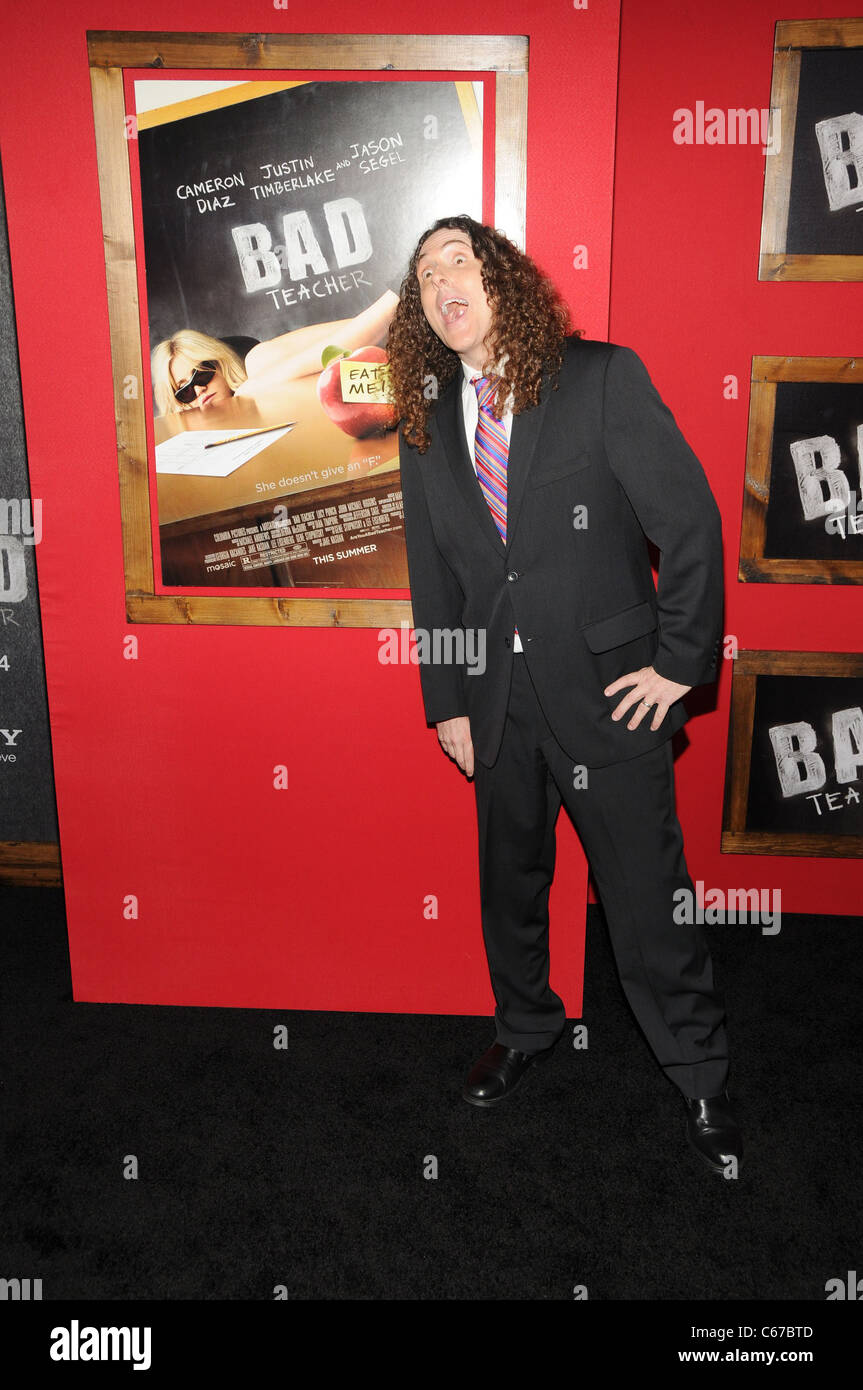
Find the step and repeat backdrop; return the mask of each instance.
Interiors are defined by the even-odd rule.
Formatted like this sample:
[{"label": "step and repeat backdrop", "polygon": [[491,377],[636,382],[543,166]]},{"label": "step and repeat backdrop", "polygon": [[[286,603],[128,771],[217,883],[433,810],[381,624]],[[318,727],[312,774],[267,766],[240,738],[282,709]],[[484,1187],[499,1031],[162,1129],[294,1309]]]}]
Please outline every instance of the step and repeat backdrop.
[{"label": "step and repeat backdrop", "polygon": [[[760,884],[790,886],[785,909],[859,912],[858,860],[863,852],[863,668],[858,654],[863,573],[863,375],[847,325],[863,279],[863,33],[859,19],[787,21],[760,0],[730,37],[706,11],[693,38],[660,14],[628,20],[664,67],[623,36],[633,80],[620,88],[627,138],[615,152],[619,14],[613,5],[537,17],[528,39],[496,37],[493,7],[471,14],[481,38],[270,35],[265,44],[229,32],[230,5],[213,0],[210,34],[132,34],[131,6],[112,0],[113,30],[88,37],[83,3],[73,0],[58,19],[56,64],[64,71],[64,144],[22,116],[7,116],[11,239],[33,499],[11,389],[2,396],[15,444],[3,475],[0,786],[5,841],[44,843],[56,838],[40,661],[34,558],[38,558],[73,984],[76,999],[488,1013],[492,1006],[479,936],[473,799],[425,729],[415,664],[381,660],[381,636],[409,623],[397,454],[386,410],[386,331],[413,239],[440,214],[469,211],[519,239],[561,287],[587,337],[607,338],[615,153],[621,247],[649,165],[662,192],[614,271],[621,341],[640,351],[702,460],[724,512],[730,627],[714,716],[691,721],[677,785],[693,878],[734,881],[748,862]],[[553,956],[569,1011],[580,1014],[585,868],[573,838],[555,889]],[[735,356],[749,367],[748,435],[697,411]],[[632,333],[644,304],[668,281],[678,297],[678,321]],[[42,87],[38,67],[7,69],[13,110],[26,111]],[[727,51],[726,106],[686,97],[681,70],[706,91]],[[705,256],[725,266],[744,313],[698,268]],[[719,226],[710,203],[720,187],[749,213]],[[33,230],[63,226],[63,275]],[[741,54],[750,110],[733,89]],[[398,30],[399,7],[385,3],[378,21]],[[829,862],[829,875],[804,872],[812,856]]]},{"label": "step and repeat backdrop", "polygon": [[[722,845],[733,852],[846,857],[863,857],[863,656],[856,652],[740,651],[734,667]],[[739,580],[749,584],[863,585],[863,357],[753,357],[739,565]],[[863,26],[859,20],[785,22],[777,25],[770,110],[771,126],[764,190],[759,276],[763,281],[863,282],[863,115],[858,111],[863,83]],[[863,631],[861,608],[849,638],[858,645]]]}]

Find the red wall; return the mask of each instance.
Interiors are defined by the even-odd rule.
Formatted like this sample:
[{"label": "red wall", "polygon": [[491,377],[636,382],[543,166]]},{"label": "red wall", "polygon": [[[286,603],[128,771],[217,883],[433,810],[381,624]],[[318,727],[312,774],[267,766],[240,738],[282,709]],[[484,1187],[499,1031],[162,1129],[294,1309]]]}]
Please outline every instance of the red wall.
[{"label": "red wall", "polygon": [[[85,29],[355,31],[357,7],[333,0],[325,17],[298,0],[287,9],[189,0],[183,5],[67,0],[34,42],[30,15],[20,7],[5,19],[0,66],[0,125],[33,496],[43,497],[43,540],[37,552],[74,989],[77,999],[440,1012],[492,1012],[478,920],[473,794],[424,729],[416,669],[379,665],[374,631],[130,627],[124,618],[110,357]],[[759,147],[681,147],[672,142],[672,112],[680,106],[768,106],[774,20],[855,13],[849,1],[775,7],[758,0],[732,0],[724,5],[623,0],[610,318],[606,319],[618,6],[590,0],[586,11],[567,3],[440,5],[435,9],[377,0],[373,28],[523,33],[531,37],[526,245],[567,293],[579,326],[637,348],[707,470],[726,522],[727,629],[744,646],[851,650],[859,632],[860,594],[852,589],[738,585],[736,576],[751,357],[757,353],[854,354],[861,286],[761,285],[756,279],[764,160]],[[691,873],[711,886],[781,887],[784,911],[856,912],[860,862],[724,856],[718,850],[730,673],[723,673],[716,711],[689,723],[691,744],[677,767]],[[553,898],[554,984],[578,1014],[583,866],[571,828],[562,826],[559,877]],[[122,660],[123,637],[132,630],[139,637],[139,661]],[[739,376],[740,398],[725,402],[721,385],[728,372]],[[121,901],[132,892],[141,899],[138,920],[124,920]],[[289,766],[289,791],[271,789],[275,763]],[[573,270],[572,247],[588,244],[589,270]],[[427,893],[439,898],[438,920],[422,916]]]}]

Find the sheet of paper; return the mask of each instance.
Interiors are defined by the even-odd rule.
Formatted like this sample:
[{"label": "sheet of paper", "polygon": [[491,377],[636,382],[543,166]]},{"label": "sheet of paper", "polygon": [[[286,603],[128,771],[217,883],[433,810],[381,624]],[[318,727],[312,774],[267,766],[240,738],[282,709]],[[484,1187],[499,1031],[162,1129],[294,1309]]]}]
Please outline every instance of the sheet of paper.
[{"label": "sheet of paper", "polygon": [[[180,474],[188,476],[227,477],[234,471],[291,430],[293,425],[266,431],[242,435],[235,431],[214,430],[188,431],[176,435],[156,446],[156,474]],[[222,443],[216,448],[205,448],[207,444],[223,441],[231,441]]]}]

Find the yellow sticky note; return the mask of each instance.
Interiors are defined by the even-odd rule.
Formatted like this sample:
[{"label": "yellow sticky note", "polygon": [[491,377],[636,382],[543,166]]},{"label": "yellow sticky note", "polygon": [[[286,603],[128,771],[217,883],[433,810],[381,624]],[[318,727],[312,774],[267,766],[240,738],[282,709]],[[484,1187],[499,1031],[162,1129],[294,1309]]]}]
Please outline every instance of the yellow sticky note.
[{"label": "yellow sticky note", "polygon": [[343,402],[372,402],[385,404],[390,403],[388,372],[388,364],[356,360],[341,359],[340,364],[341,392]]}]

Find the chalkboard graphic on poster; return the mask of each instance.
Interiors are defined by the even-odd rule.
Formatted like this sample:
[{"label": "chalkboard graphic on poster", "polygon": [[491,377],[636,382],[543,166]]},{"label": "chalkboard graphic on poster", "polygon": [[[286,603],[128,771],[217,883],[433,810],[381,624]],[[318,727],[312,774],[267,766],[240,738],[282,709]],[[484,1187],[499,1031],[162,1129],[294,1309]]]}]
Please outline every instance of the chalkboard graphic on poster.
[{"label": "chalkboard graphic on poster", "polygon": [[754,357],[753,361],[739,571],[741,581],[846,584],[863,584],[863,359]]},{"label": "chalkboard graphic on poster", "polygon": [[863,653],[756,652],[740,650],[734,667],[722,839],[722,849],[729,852],[863,857]]},{"label": "chalkboard graphic on poster", "polygon": [[759,278],[763,280],[863,280],[863,19],[842,20],[780,21],[776,27],[771,105],[775,125],[783,134],[766,160]]},{"label": "chalkboard graphic on poster", "polygon": [[[528,40],[518,36],[88,33],[111,331],[127,614],[129,621],[378,626],[410,622],[396,438],[386,392],[385,337],[411,250],[422,228],[450,212],[468,211],[524,245]],[[153,87],[174,84],[169,98],[152,101]]]},{"label": "chalkboard graphic on poster", "polygon": [[[391,82],[382,79],[359,82],[340,80],[286,83],[284,90],[255,95],[255,83],[245,83],[246,98],[239,102],[231,89],[222,95],[227,104],[184,116],[159,121],[159,108],[137,115],[150,349],[183,324],[220,339],[239,334],[264,343],[291,329],[353,317],[389,289],[397,294],[417,235],[439,210],[466,208],[481,217],[482,168],[481,119],[471,84],[428,80]],[[161,80],[166,104],[173,101],[170,77]]]}]

